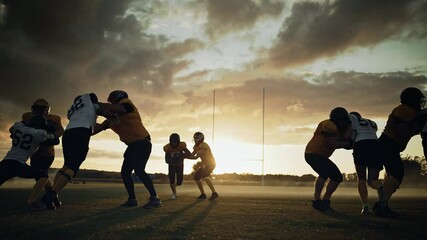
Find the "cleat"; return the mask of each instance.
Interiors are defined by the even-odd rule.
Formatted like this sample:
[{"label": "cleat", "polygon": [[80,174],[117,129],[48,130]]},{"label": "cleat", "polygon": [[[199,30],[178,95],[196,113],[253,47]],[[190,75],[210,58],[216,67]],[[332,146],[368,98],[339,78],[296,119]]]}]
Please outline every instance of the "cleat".
[{"label": "cleat", "polygon": [[207,199],[206,194],[202,193],[204,194],[202,194],[196,199],[206,199],[206,197]]},{"label": "cleat", "polygon": [[120,205],[120,206],[127,207],[135,207],[139,205],[138,201],[135,199],[128,199],[128,200]]},{"label": "cleat", "polygon": [[143,206],[144,209],[159,208],[161,206],[161,202],[159,198],[155,197],[156,198],[150,198],[149,202],[144,205]]},{"label": "cleat", "polygon": [[366,205],[362,208],[361,215],[369,215],[370,213],[369,207],[370,206]]},{"label": "cleat", "polygon": [[393,218],[401,216],[397,213],[393,211],[387,206],[377,206],[377,208],[375,210],[374,215],[378,217],[388,217]]},{"label": "cleat", "polygon": [[320,211],[325,211],[326,209],[323,201],[319,199],[317,200],[312,200],[312,207],[317,210]]},{"label": "cleat", "polygon": [[49,191],[44,194],[44,195],[41,199],[42,203],[46,206],[47,209],[52,210],[56,210],[56,207],[53,202],[54,200],[54,193],[53,191]]},{"label": "cleat", "polygon": [[60,208],[62,205],[62,203],[59,199],[58,194],[54,194],[53,204],[56,208]]},{"label": "cleat", "polygon": [[174,193],[171,197],[172,200],[176,200],[177,199],[177,195],[175,194]]},{"label": "cleat", "polygon": [[320,200],[323,202],[324,210],[325,211],[330,211],[334,212],[335,210],[330,207],[330,202],[332,201],[328,200]]},{"label": "cleat", "polygon": [[218,193],[217,192],[213,192],[210,198],[209,199],[209,200],[213,200],[219,197]]}]

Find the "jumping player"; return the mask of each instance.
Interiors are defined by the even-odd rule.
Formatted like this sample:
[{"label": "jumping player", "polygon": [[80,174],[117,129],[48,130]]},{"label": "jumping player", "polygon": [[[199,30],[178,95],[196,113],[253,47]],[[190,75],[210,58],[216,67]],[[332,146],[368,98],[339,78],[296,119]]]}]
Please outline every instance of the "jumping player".
[{"label": "jumping player", "polygon": [[202,180],[203,179],[209,187],[212,192],[210,199],[211,200],[218,198],[219,196],[214,187],[210,176],[212,172],[216,167],[216,163],[210,148],[208,144],[204,140],[204,135],[200,132],[196,132],[193,137],[195,144],[193,148],[193,151],[190,156],[185,157],[191,159],[197,159],[200,157],[202,163],[202,167],[197,170],[195,174],[194,178],[199,189],[201,194],[197,199],[206,199],[206,195],[204,191]]},{"label": "jumping player", "polygon": [[108,99],[109,104],[106,105],[109,111],[115,114],[116,121],[106,120],[101,124],[97,124],[94,134],[109,128],[119,135],[121,141],[127,145],[121,170],[121,176],[126,189],[128,193],[128,200],[121,206],[135,207],[139,204],[136,198],[134,186],[134,182],[132,178],[132,171],[135,171],[135,173],[145,186],[150,194],[150,200],[142,207],[148,209],[153,208],[157,208],[161,206],[161,202],[157,195],[154,185],[149,175],[145,172],[145,168],[150,156],[152,149],[152,145],[150,136],[143,124],[138,110],[129,98],[127,92],[120,90],[115,90],[110,93]]},{"label": "jumping player", "polygon": [[[378,129],[377,124],[372,120],[363,118],[358,112],[351,112],[349,116],[352,123],[352,127],[353,131],[352,136],[354,144],[353,147],[353,155],[355,167],[358,178],[358,190],[362,203],[362,209],[361,214],[366,215],[370,213],[368,201],[368,195],[367,184],[378,192],[378,197],[379,201],[383,201],[385,194],[382,184],[378,181],[379,173],[383,168],[380,160],[378,139],[376,132]],[[368,176],[366,176],[366,170],[368,170]]]},{"label": "jumping player", "polygon": [[170,187],[172,191],[172,195],[171,199],[175,200],[177,198],[176,187],[182,185],[183,179],[183,160],[186,156],[190,156],[191,152],[187,148],[185,142],[180,142],[180,136],[176,133],[172,133],[169,138],[169,143],[164,146],[163,149],[165,153],[165,160],[168,165],[168,172]]},{"label": "jumping player", "polygon": [[412,137],[420,133],[422,126],[421,127],[418,120],[421,110],[425,104],[425,98],[420,89],[412,87],[408,87],[401,92],[400,97],[400,104],[396,107],[393,110],[389,116],[384,130],[379,139],[381,154],[387,175],[384,182],[384,189],[386,194],[384,202],[377,202],[374,206],[374,214],[378,216],[389,217],[399,216],[389,208],[388,203],[391,197],[399,187],[404,177],[404,168],[400,153],[405,150],[407,144]]},{"label": "jumping player", "polygon": [[96,123],[97,115],[101,115],[105,117],[111,117],[98,100],[97,96],[93,93],[78,95],[74,100],[67,113],[67,117],[69,121],[62,138],[62,143],[64,159],[64,165],[57,173],[55,177],[52,189],[43,196],[42,200],[48,209],[56,209],[54,202],[58,199],[57,195],[70,181],[75,176],[86,157],[89,149],[89,141]]},{"label": "jumping player", "polygon": [[[55,155],[54,145],[59,144],[59,138],[64,134],[64,129],[61,122],[61,118],[56,115],[50,114],[50,105],[47,100],[41,98],[34,101],[31,107],[31,112],[27,112],[22,115],[22,120],[28,122],[32,116],[39,114],[44,116],[47,121],[47,129],[54,134],[55,138],[54,140],[48,141],[43,142],[35,153],[31,156],[30,161],[30,165],[34,167],[38,168],[47,174],[49,169],[54,161]],[[44,187],[47,191],[52,188],[52,182],[48,179]],[[58,200],[54,202],[56,207],[60,207],[62,203]]]},{"label": "jumping player", "polygon": [[31,156],[35,153],[42,142],[50,139],[51,140],[55,138],[55,136],[45,131],[47,125],[46,120],[42,115],[35,115],[28,121],[16,122],[10,129],[12,140],[12,147],[0,163],[0,185],[13,177],[17,176],[23,178],[35,178],[36,182],[28,199],[27,204],[33,207],[36,207],[36,200],[38,195],[45,185],[48,179],[48,174],[35,167],[27,165],[26,163]]},{"label": "jumping player", "polygon": [[[317,210],[321,211],[332,210],[330,206],[330,198],[343,179],[341,172],[338,168],[329,158],[337,148],[351,148],[352,144],[351,139],[351,122],[347,110],[341,107],[337,107],[331,111],[329,119],[320,122],[316,129],[312,138],[307,145],[305,151],[305,160],[319,176],[315,181],[314,192],[314,198],[312,201],[312,207]],[[321,199],[321,193],[328,177],[330,180],[326,187],[326,191]]]}]

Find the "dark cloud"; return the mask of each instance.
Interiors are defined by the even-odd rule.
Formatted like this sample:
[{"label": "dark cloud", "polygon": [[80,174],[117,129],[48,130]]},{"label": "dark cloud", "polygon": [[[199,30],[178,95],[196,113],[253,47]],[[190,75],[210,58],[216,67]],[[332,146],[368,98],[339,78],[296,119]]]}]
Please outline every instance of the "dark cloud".
[{"label": "dark cloud", "polygon": [[[75,95],[87,92],[96,92],[103,101],[112,89],[124,89],[134,96],[141,93],[147,96],[158,96],[168,92],[175,74],[192,63],[182,57],[204,45],[200,40],[188,39],[178,42],[171,41],[165,36],[147,35],[146,30],[157,8],[161,9],[165,7],[157,1],[103,0],[88,1],[82,0],[60,2],[53,0],[34,1],[28,0],[13,1],[3,0],[0,6],[0,66],[0,76],[2,80],[0,100],[10,101],[19,108],[27,109],[35,98],[45,97],[51,103],[53,112],[63,116]],[[2,109],[3,119],[17,119],[21,113],[7,113]]]},{"label": "dark cloud", "polygon": [[425,28],[427,13],[426,1],[417,0],[375,1],[363,0],[339,0],[335,1],[316,2],[308,1],[296,1],[292,7],[291,15],[286,18],[274,46],[269,51],[269,64],[278,67],[287,67],[307,63],[323,57],[334,56],[353,48],[373,46],[393,37],[423,37],[427,32]]},{"label": "dark cloud", "polygon": [[250,27],[254,26],[259,19],[267,17],[278,17],[284,8],[284,3],[280,1],[268,0],[263,1],[245,0],[208,0],[207,3],[208,21],[206,27],[206,32],[212,39],[234,31],[238,31],[250,28]]}]

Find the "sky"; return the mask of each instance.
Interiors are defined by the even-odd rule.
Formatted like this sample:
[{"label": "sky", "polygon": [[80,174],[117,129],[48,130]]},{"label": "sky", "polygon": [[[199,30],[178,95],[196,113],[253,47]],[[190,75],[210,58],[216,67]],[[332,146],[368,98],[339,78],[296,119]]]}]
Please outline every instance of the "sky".
[{"label": "sky", "polygon": [[[193,146],[192,135],[197,131],[204,132],[206,142],[210,145],[217,162],[215,173],[289,174],[294,175],[315,174],[304,159],[304,149],[319,122],[328,118],[330,111],[338,105],[373,120],[379,125],[379,136],[392,109],[398,105],[400,92],[407,87],[417,87],[427,93],[427,0],[372,1],[368,0],[305,1],[243,0],[156,0],[80,0],[66,1],[44,0],[0,0],[0,154],[5,155],[10,147],[8,128],[28,110],[35,99],[44,98],[51,103],[51,113],[61,116],[63,125],[67,126],[66,112],[76,95],[91,92],[96,93],[101,101],[106,101],[109,92],[118,89],[126,91],[139,110],[144,124],[152,137],[153,150],[145,171],[152,173],[168,173],[162,148],[168,142],[169,134],[177,132],[191,151]],[[110,129],[92,137],[88,156],[81,168],[114,171],[120,171],[123,153],[126,147]],[[355,173],[351,151],[339,149],[331,157],[343,173]],[[402,155],[422,156],[421,137],[415,135]],[[63,167],[62,149],[59,144],[56,148],[56,159],[52,167]],[[185,174],[190,173],[194,160],[185,160]]]}]

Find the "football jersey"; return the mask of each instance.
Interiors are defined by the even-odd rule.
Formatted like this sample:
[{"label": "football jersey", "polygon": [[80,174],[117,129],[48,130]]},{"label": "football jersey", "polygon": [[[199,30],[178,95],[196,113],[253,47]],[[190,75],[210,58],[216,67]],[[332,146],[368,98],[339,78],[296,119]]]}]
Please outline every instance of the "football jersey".
[{"label": "football jersey", "polygon": [[[397,142],[402,144],[405,148],[411,137],[417,134],[414,130],[412,125],[418,114],[416,110],[407,105],[401,104],[393,109],[392,113],[390,114],[383,132],[385,135],[393,139]],[[402,123],[403,120],[403,125]]]},{"label": "football jersey", "polygon": [[36,152],[41,142],[42,142],[48,139],[48,135],[46,131],[41,129],[37,129],[26,126],[23,122],[16,122],[11,128],[10,130],[12,138],[12,146],[4,158],[5,159],[15,160],[25,164],[29,158]]},{"label": "football jersey", "polygon": [[67,113],[67,117],[69,122],[65,130],[76,128],[91,128],[93,132],[95,126],[97,117],[96,111],[99,107],[99,104],[93,103],[91,99],[90,94],[82,94],[75,98],[74,102],[69,109]]},{"label": "football jersey", "polygon": [[[41,155],[44,156],[53,156],[55,155],[54,146],[49,146],[41,145],[35,154]],[[57,125],[62,126],[61,119],[59,116],[51,114],[47,114],[49,115],[46,118],[46,120],[52,122]],[[32,112],[27,112],[22,115],[22,120],[25,121],[29,121],[33,115]],[[60,132],[55,131],[55,135],[59,135],[58,137],[62,136],[63,130],[62,128]]]},{"label": "football jersey", "polygon": [[171,143],[166,144],[163,148],[166,154],[170,154],[171,160],[172,160],[171,164],[182,164],[182,155],[187,147],[185,142],[180,142],[178,146],[175,148],[174,148],[169,144]]},{"label": "football jersey", "polygon": [[118,104],[129,104],[133,107],[133,111],[125,114],[121,114],[117,116],[118,120],[117,124],[110,124],[109,126],[114,132],[118,134],[121,141],[128,145],[136,141],[146,139],[150,136],[148,132],[142,123],[140,115],[137,109],[132,102],[128,99],[122,99]]},{"label": "football jersey", "polygon": [[215,160],[212,153],[210,148],[208,144],[204,142],[199,143],[201,144],[195,144],[193,148],[193,149],[200,158],[202,162],[203,163],[207,165],[211,164],[215,164]]},{"label": "football jersey", "polygon": [[335,150],[335,148],[331,147],[328,143],[327,136],[325,135],[335,136],[339,136],[339,132],[337,126],[330,120],[325,120],[321,122],[320,122],[317,127],[312,138],[308,143],[305,150],[305,153],[309,153],[318,154],[324,157],[328,158],[332,155]]},{"label": "football jersey", "polygon": [[376,132],[378,128],[376,123],[373,121],[368,119],[360,118],[352,114],[349,114],[350,119],[352,123],[353,134],[353,138],[352,136],[354,142],[357,142],[361,140],[374,139],[378,139]]}]

